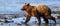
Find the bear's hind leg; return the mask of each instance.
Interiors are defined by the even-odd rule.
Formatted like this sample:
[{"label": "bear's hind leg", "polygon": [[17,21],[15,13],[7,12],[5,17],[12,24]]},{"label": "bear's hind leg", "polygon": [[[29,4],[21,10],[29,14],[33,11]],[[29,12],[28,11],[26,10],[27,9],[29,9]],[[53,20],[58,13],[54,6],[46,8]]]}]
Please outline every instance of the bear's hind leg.
[{"label": "bear's hind leg", "polygon": [[47,19],[51,19],[52,20],[56,23],[56,20],[53,16],[49,15],[48,14]]},{"label": "bear's hind leg", "polygon": [[56,19],[55,18],[51,16],[52,17],[51,20],[53,20],[56,24]]}]

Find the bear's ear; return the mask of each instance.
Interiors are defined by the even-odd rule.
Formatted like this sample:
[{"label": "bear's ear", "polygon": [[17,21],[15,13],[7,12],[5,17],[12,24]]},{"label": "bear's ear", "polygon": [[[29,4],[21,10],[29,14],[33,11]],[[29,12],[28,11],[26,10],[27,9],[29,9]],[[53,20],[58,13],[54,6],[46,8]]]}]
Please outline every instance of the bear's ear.
[{"label": "bear's ear", "polygon": [[29,4],[28,2],[27,6],[31,5]]},{"label": "bear's ear", "polygon": [[25,3],[25,5],[29,6],[30,4],[29,3]]},{"label": "bear's ear", "polygon": [[26,2],[25,4],[27,4]]}]

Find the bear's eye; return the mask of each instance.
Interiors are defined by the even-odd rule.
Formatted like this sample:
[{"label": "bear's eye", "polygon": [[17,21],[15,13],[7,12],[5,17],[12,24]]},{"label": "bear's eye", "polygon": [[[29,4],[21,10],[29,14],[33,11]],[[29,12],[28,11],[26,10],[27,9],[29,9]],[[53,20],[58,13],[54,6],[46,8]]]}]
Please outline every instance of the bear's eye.
[{"label": "bear's eye", "polygon": [[28,6],[24,6],[24,8],[28,8]]}]

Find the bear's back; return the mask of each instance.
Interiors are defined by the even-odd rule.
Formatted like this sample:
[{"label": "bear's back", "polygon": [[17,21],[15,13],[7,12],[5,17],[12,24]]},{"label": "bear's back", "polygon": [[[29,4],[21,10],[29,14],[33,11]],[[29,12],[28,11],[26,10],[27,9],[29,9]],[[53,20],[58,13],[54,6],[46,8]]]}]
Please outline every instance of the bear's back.
[{"label": "bear's back", "polygon": [[42,13],[44,13],[50,10],[48,9],[49,7],[45,5],[38,5],[37,8],[38,11]]}]

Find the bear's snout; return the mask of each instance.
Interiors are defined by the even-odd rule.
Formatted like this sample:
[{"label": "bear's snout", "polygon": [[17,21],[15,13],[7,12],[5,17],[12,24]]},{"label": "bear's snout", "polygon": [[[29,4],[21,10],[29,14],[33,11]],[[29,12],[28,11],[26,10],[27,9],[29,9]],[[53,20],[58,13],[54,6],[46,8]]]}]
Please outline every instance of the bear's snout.
[{"label": "bear's snout", "polygon": [[24,11],[26,9],[20,9]]}]

